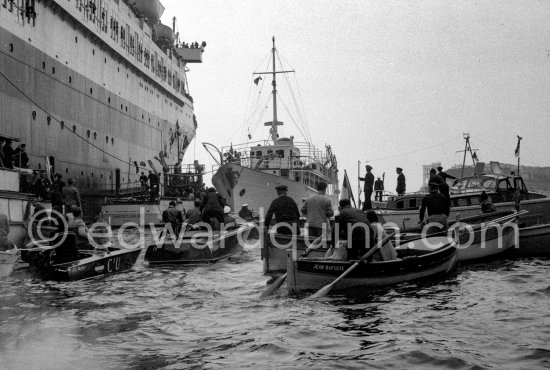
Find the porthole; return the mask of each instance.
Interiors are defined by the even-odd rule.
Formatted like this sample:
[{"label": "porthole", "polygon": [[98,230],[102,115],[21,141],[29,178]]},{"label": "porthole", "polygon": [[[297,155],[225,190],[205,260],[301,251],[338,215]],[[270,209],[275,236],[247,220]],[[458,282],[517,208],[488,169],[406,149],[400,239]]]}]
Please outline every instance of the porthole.
[{"label": "porthole", "polygon": [[46,67],[45,62],[42,62],[42,68],[45,69]]},{"label": "porthole", "polygon": [[81,176],[83,176],[83,171],[81,171]]},{"label": "porthole", "polygon": [[110,105],[111,101],[110,97],[108,97],[108,98],[108,102]]},{"label": "porthole", "polygon": [[123,104],[121,104],[121,110],[123,110]]},{"label": "porthole", "polygon": [[47,118],[47,123],[49,126],[51,122],[51,118],[49,115]]},{"label": "porthole", "polygon": [[66,174],[68,174],[68,168],[66,168]]},{"label": "porthole", "polygon": [[94,135],[94,140],[98,139],[97,138],[97,134],[95,131],[94,133],[93,137]]},{"label": "porthole", "polygon": [[38,169],[41,169],[41,163],[38,164]]},{"label": "porthole", "polygon": [[94,173],[92,173],[91,175],[92,179],[94,177]]},{"label": "porthole", "polygon": [[52,67],[52,74],[55,74],[55,67]]},{"label": "porthole", "polygon": [[95,49],[92,49],[92,54],[95,55]]},{"label": "porthole", "polygon": [[117,72],[120,72],[120,68],[118,66],[117,68]]},{"label": "porthole", "polygon": [[76,127],[74,124],[72,129],[74,133],[75,131],[76,133]]},{"label": "porthole", "polygon": [[108,59],[104,58],[104,63],[107,64],[107,60]]},{"label": "porthole", "polygon": [[32,116],[33,120],[36,120],[36,111],[32,111]]},{"label": "porthole", "polygon": [[78,37],[75,36],[75,43],[78,43]]},{"label": "porthole", "polygon": [[91,87],[90,89],[90,93],[92,96],[93,92],[93,90]]},{"label": "porthole", "polygon": [[125,109],[126,113],[128,111],[128,107],[126,105]]},{"label": "porthole", "polygon": [[64,121],[61,121],[60,124],[62,131],[64,128]]},{"label": "porthole", "polygon": [[114,138],[111,138],[111,144],[114,145]]},{"label": "porthole", "polygon": [[14,51],[14,47],[12,43],[10,43],[9,46],[9,51],[12,52]]},{"label": "porthole", "polygon": [[87,130],[87,138],[90,138],[90,130]]},{"label": "porthole", "polygon": [[100,178],[103,179],[103,174],[100,174]]},{"label": "porthole", "polygon": [[110,142],[109,141],[109,139],[107,135],[106,137],[106,143]]},{"label": "porthole", "polygon": [[69,81],[70,85],[72,82],[72,78],[73,77],[69,76]]},{"label": "porthole", "polygon": [[142,113],[142,119],[144,119],[144,115]]}]

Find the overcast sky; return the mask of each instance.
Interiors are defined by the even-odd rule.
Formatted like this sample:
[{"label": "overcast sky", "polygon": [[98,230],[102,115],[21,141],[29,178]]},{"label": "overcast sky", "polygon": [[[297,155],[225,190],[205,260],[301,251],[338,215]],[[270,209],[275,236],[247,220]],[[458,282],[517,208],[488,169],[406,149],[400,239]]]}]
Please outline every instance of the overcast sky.
[{"label": "overcast sky", "polygon": [[[181,41],[207,41],[202,64],[190,64],[188,78],[199,125],[197,135],[185,158],[186,163],[197,159],[211,168],[213,162],[200,144],[206,141],[219,146],[246,141],[245,115],[254,72],[261,71],[271,47],[271,37],[275,35],[278,52],[295,70],[311,136],[317,146],[331,145],[338,159],[341,175],[346,168],[353,185],[357,189],[357,162],[361,160],[361,175],[368,160],[376,177],[386,171],[386,189],[394,191],[396,183],[395,166],[404,167],[409,192],[419,189],[422,179],[422,165],[440,160],[445,168],[462,162],[463,133],[468,132],[481,160],[515,163],[514,151],[518,135],[522,136],[521,164],[536,166],[549,165],[550,51],[550,3],[533,1],[404,1],[216,0],[190,1],[164,0],[163,22],[170,25],[175,15]],[[283,136],[298,135],[293,125],[286,124],[282,130]],[[267,139],[268,133],[257,130],[254,139]]]}]

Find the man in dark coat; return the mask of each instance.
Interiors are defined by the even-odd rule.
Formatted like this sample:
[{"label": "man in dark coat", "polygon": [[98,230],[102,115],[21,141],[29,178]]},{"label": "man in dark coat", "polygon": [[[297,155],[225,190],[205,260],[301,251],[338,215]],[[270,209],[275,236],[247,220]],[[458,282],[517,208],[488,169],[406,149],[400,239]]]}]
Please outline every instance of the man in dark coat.
[{"label": "man in dark coat", "polygon": [[440,176],[436,174],[436,170],[433,168],[431,168],[430,171],[430,175],[428,183],[435,183],[439,185],[446,181]]},{"label": "man in dark coat", "polygon": [[20,144],[15,150],[13,153],[13,159],[14,163],[17,167],[24,168],[28,168],[29,158],[27,153],[26,152],[26,145],[24,144]]},{"label": "man in dark coat", "polygon": [[384,182],[378,177],[374,184],[375,196],[375,200],[381,202],[383,198]]},{"label": "man in dark coat", "polygon": [[[206,194],[202,200],[201,203],[200,209],[202,213],[202,220],[205,222],[210,223],[212,219],[216,219],[220,224],[224,224],[224,211],[225,201],[221,195],[217,193],[215,188],[211,187]],[[213,225],[214,228],[217,229],[217,225]]]},{"label": "man in dark coat", "polygon": [[371,172],[372,168],[372,166],[368,165],[366,165],[366,171],[365,177],[359,177],[359,181],[364,181],[364,186],[365,200],[362,208],[363,210],[367,210],[372,209],[372,204],[371,199],[373,191],[374,182],[374,176]]},{"label": "man in dark coat", "polygon": [[275,217],[277,224],[285,223],[289,225],[279,225],[277,228],[277,232],[281,234],[292,235],[293,233],[300,234],[299,224],[300,212],[296,203],[291,197],[287,196],[288,187],[285,185],[280,185],[275,188],[277,192],[278,197],[273,200],[266,214],[265,221],[266,230],[269,230],[273,215]]},{"label": "man in dark coat", "polygon": [[406,191],[406,181],[405,177],[403,173],[403,169],[399,167],[396,168],[396,173],[398,174],[396,191],[398,195],[404,195]]},{"label": "man in dark coat", "polygon": [[453,176],[448,174],[445,172],[443,172],[443,168],[442,166],[438,166],[437,168],[438,172],[438,175],[446,181],[447,179],[451,179],[456,180],[457,178]]},{"label": "man in dark coat", "polygon": [[449,201],[450,200],[438,191],[439,184],[432,182],[429,185],[430,193],[423,198],[419,216],[421,225],[424,221],[424,216],[427,210],[427,223],[438,223],[442,225],[442,227],[436,228],[431,227],[427,232],[428,234],[447,229],[447,219],[450,213]]},{"label": "man in dark coat", "polygon": [[243,204],[241,209],[239,212],[239,217],[249,222],[253,220],[253,215],[252,211],[248,208],[248,204]]},{"label": "man in dark coat", "polygon": [[4,167],[9,169],[13,169],[13,153],[14,151],[11,145],[12,141],[9,139],[7,139],[3,148],[3,161]]},{"label": "man in dark coat", "polygon": [[371,233],[370,223],[365,213],[358,209],[351,207],[351,203],[349,199],[342,199],[339,203],[340,214],[335,218],[335,222],[338,226],[339,238],[348,242],[347,256],[348,260],[357,260],[365,254],[373,239]]},{"label": "man in dark coat", "polygon": [[182,212],[176,208],[176,202],[172,200],[169,203],[169,208],[163,211],[162,218],[163,222],[170,223],[177,239],[178,235],[179,237],[180,232],[184,219]]}]

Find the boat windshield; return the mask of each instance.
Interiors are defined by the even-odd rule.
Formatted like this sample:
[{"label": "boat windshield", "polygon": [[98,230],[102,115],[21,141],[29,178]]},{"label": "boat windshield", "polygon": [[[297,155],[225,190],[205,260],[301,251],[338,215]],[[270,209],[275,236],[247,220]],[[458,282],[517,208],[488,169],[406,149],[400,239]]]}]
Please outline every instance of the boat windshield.
[{"label": "boat windshield", "polygon": [[457,180],[452,189],[455,192],[462,192],[469,191],[467,192],[476,191],[483,191],[481,190],[490,191],[495,191],[496,187],[496,179],[491,177],[474,177],[470,178],[465,178]]}]

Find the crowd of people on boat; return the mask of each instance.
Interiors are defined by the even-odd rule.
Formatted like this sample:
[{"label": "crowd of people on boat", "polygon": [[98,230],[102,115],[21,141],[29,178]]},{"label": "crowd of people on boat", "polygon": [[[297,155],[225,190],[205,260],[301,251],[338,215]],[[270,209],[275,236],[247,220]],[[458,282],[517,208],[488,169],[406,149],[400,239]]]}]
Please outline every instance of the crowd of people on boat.
[{"label": "crowd of people on boat", "polygon": [[10,169],[18,168],[22,168],[27,169],[29,164],[29,157],[26,151],[26,144],[22,143],[18,145],[14,150],[13,145],[13,140],[5,138],[0,138],[0,167]]}]

